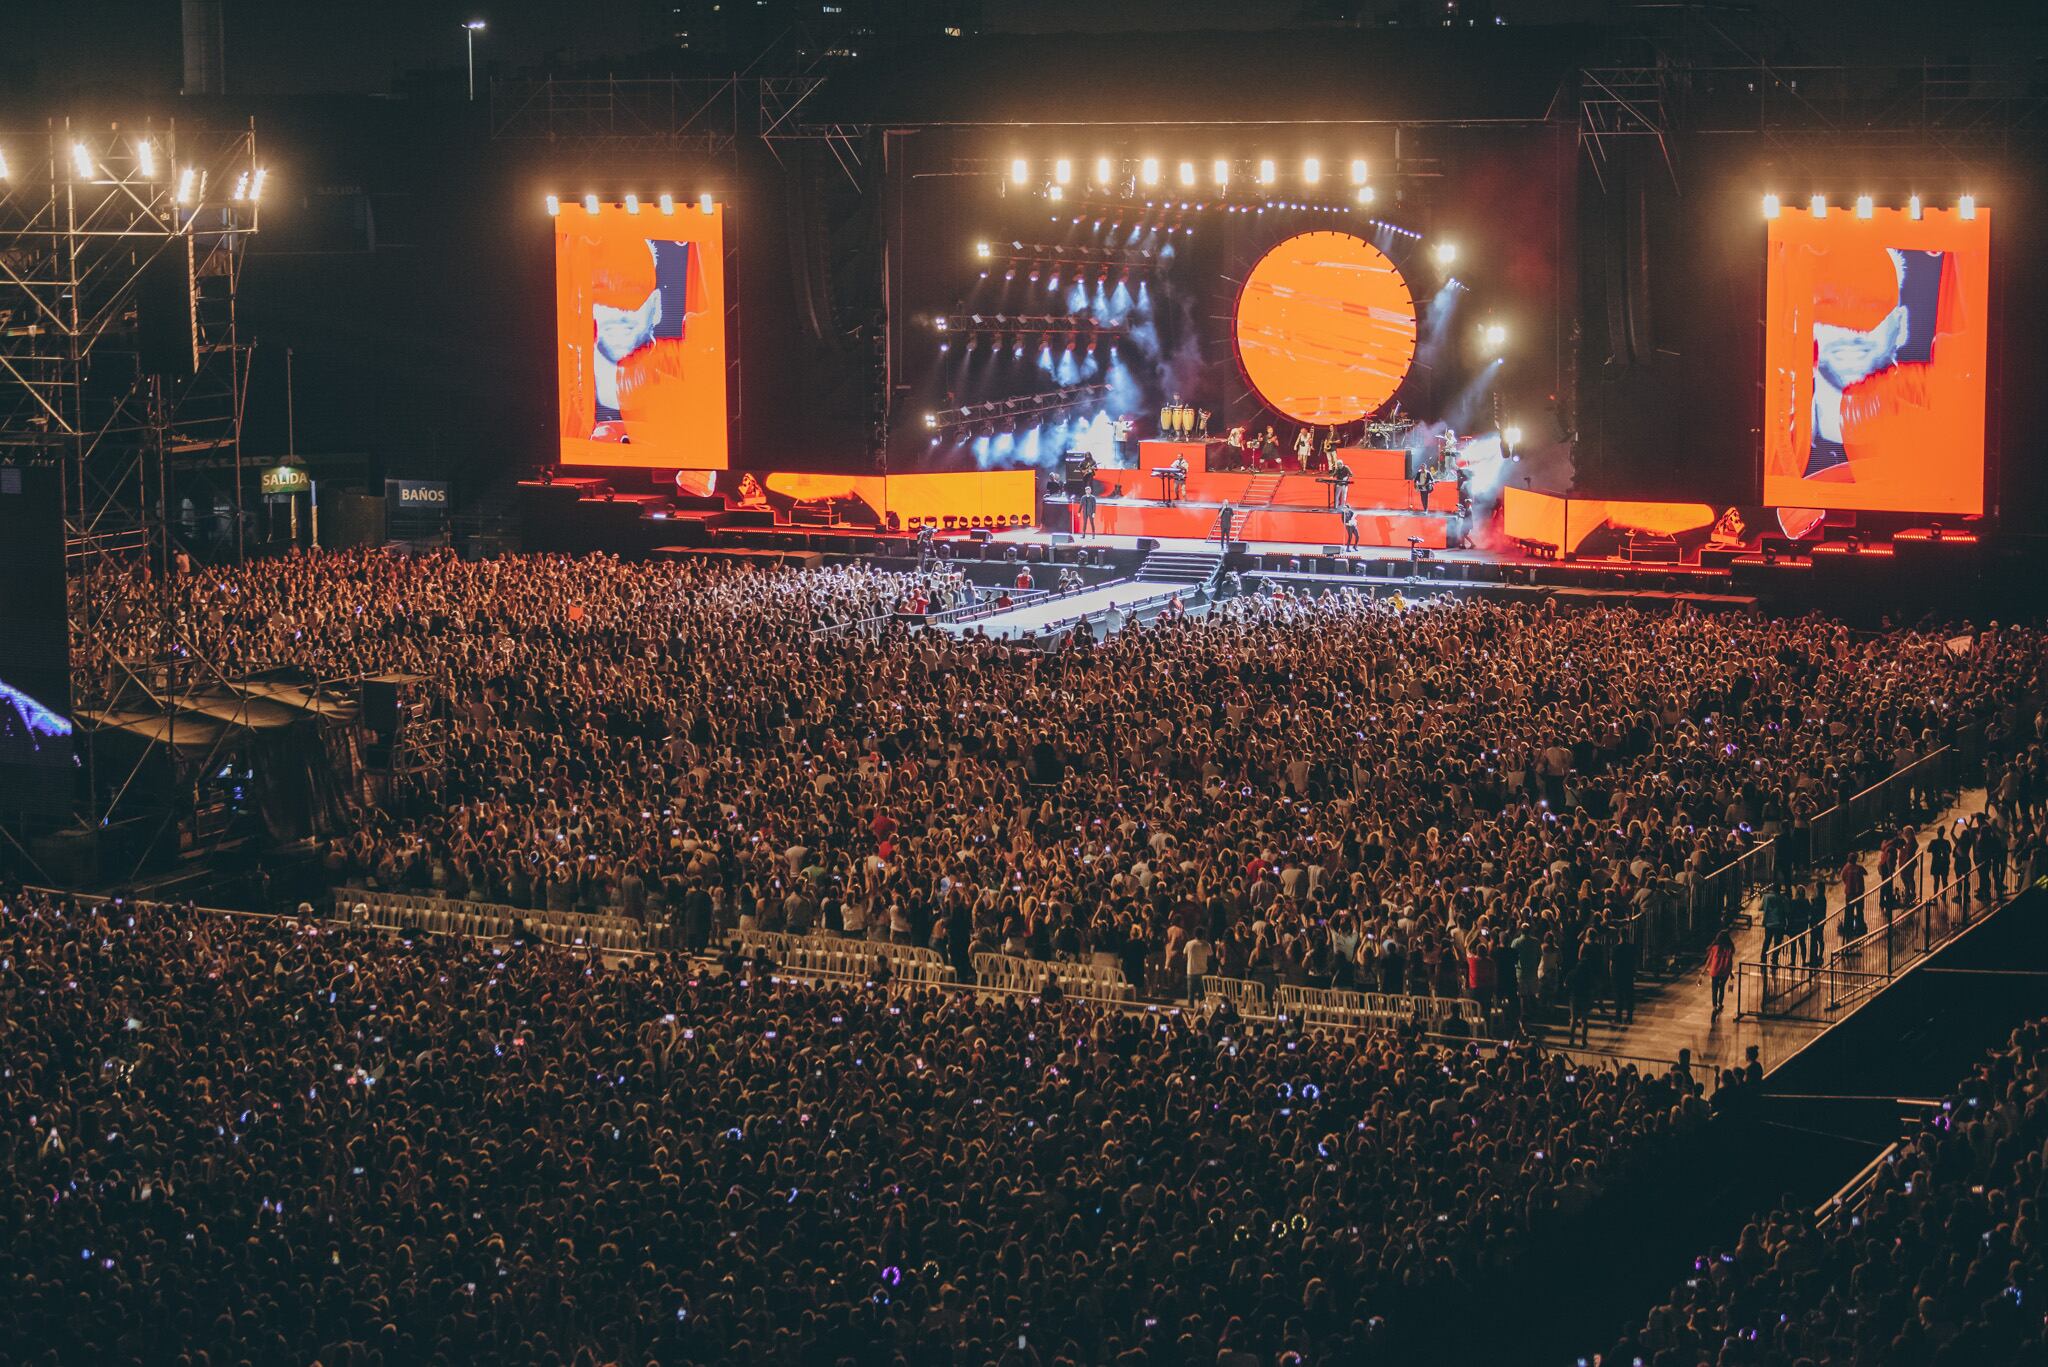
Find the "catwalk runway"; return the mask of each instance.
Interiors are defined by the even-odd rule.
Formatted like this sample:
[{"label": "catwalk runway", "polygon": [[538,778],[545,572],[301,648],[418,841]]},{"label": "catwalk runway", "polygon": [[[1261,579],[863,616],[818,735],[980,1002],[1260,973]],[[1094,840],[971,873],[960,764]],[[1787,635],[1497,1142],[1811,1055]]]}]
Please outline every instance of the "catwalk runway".
[{"label": "catwalk runway", "polygon": [[945,629],[960,635],[976,629],[991,637],[1006,639],[1020,635],[1042,633],[1047,629],[1099,614],[1111,608],[1127,606],[1179,590],[1186,590],[1188,585],[1174,582],[1123,579],[1070,595],[1052,597],[968,621],[943,624]]}]

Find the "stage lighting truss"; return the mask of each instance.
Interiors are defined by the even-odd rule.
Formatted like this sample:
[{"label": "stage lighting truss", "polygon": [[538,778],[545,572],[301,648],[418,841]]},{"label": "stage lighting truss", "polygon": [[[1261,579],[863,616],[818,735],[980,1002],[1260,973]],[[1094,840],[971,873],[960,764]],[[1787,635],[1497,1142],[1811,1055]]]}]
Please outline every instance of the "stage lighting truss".
[{"label": "stage lighting truss", "polygon": [[[1012,155],[992,160],[962,159],[958,168],[970,174],[993,175],[1003,192],[1048,196],[1071,202],[1078,198],[1129,199],[1158,196],[1161,190],[1199,191],[1219,210],[1234,196],[1256,202],[1305,190],[1321,194],[1323,186],[1341,186],[1349,199],[1372,184],[1372,160],[1356,153],[1328,158],[1316,153],[1282,158],[1266,153],[1244,157],[1220,156],[1204,149],[1183,149],[1175,154],[1148,151],[1128,156],[1100,154],[1084,158],[1068,150],[1046,157]],[[1085,188],[1076,185],[1082,166],[1090,169]]]},{"label": "stage lighting truss", "polygon": [[983,426],[1027,426],[1055,415],[1089,409],[1106,404],[1112,386],[1105,383],[1093,383],[967,404],[958,407],[928,412],[924,415],[923,426],[926,431],[939,432]]},{"label": "stage lighting truss", "polygon": [[934,330],[949,337],[962,336],[971,338],[1007,335],[1039,334],[1041,344],[1064,339],[1068,342],[1120,337],[1128,331],[1125,325],[1096,323],[1077,315],[949,314],[934,316],[933,323]]},{"label": "stage lighting truss", "polygon": [[[1934,207],[1919,193],[1911,193],[1902,204],[1882,203],[1870,193],[1860,193],[1853,197],[1853,214],[1859,220],[1871,220],[1877,208],[1901,209],[1911,221],[1922,221],[1929,212],[1940,213],[1945,211]],[[1774,191],[1761,196],[1762,218],[1775,221],[1788,212],[1797,212],[1789,200]],[[1808,199],[1803,211],[1815,219],[1827,218],[1831,201],[1827,193],[1814,193]],[[1956,197],[1953,211],[1958,218],[1966,221],[1975,219],[1978,201],[1974,194],[1964,193]]]},{"label": "stage lighting truss", "polygon": [[1150,269],[1159,255],[1154,247],[1098,247],[1090,245],[1056,245],[1014,241],[1009,243],[976,243],[976,261],[987,263],[1066,273],[1111,270],[1141,271]]},{"label": "stage lighting truss", "polygon": [[[60,466],[72,638],[123,644],[74,659],[72,694],[82,739],[81,818],[96,828],[153,808],[155,785],[133,783],[146,750],[100,743],[102,719],[120,712],[158,718],[176,713],[191,694],[231,680],[165,594],[160,613],[114,627],[109,599],[92,585],[167,565],[187,544],[168,508],[230,506],[236,531],[226,554],[240,554],[245,484],[242,433],[251,349],[239,336],[237,296],[243,265],[269,189],[251,125],[199,127],[170,121],[114,126],[104,121],[54,119],[35,129],[0,127],[0,462]],[[162,791],[188,793],[214,757],[209,745],[175,748],[177,769]],[[142,366],[143,329],[163,322],[179,342],[162,372]]]},{"label": "stage lighting truss", "polygon": [[[566,198],[557,193],[547,193],[544,198],[545,211],[552,217],[559,216],[567,208],[574,208],[594,217],[608,207],[622,207],[627,213],[636,215],[649,211],[665,216],[674,216],[678,211],[678,201],[673,192],[663,191],[650,195],[628,192],[618,199],[607,199],[593,192]],[[705,215],[712,215],[720,201],[719,197],[710,192],[704,192],[695,197],[695,211]]]}]

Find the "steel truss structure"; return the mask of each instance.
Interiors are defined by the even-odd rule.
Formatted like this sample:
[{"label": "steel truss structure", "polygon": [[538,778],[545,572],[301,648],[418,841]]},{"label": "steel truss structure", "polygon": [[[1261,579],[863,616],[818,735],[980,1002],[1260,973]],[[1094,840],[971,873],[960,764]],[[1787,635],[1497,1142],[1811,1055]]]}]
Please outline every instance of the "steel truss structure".
[{"label": "steel truss structure", "polygon": [[[35,131],[0,131],[0,430],[0,461],[61,466],[74,706],[87,777],[80,816],[93,828],[127,819],[141,761],[113,773],[101,740],[113,719],[157,718],[174,757],[176,720],[192,690],[226,680],[194,642],[167,586],[189,554],[176,512],[175,493],[191,494],[199,515],[228,504],[235,526],[219,538],[237,557],[241,549],[241,438],[250,350],[238,334],[237,297],[247,243],[258,228],[265,173],[257,160],[253,125],[221,129],[166,123],[115,126],[55,120]],[[173,767],[188,772],[217,756],[188,754]],[[231,470],[235,487],[216,493],[210,479]],[[167,823],[178,815],[175,801],[148,814]],[[193,791],[182,771],[172,793]]]},{"label": "steel truss structure", "polygon": [[632,152],[695,153],[710,161],[730,162],[737,153],[742,77],[691,79],[674,78],[571,80],[549,78],[496,80],[490,90],[491,134],[496,139],[544,145],[556,154],[572,152],[579,161],[597,166]]},{"label": "steel truss structure", "polygon": [[1967,66],[1930,62],[1908,66],[1864,66],[1774,62],[1754,56],[1718,27],[1667,41],[1648,39],[1631,44],[1625,59],[1578,73],[1579,140],[1601,182],[1619,144],[1653,139],[1675,185],[1680,179],[1671,138],[1680,133],[1752,134],[1762,137],[1790,168],[1821,178],[1850,160],[1865,161],[1901,177],[1933,173],[1952,177],[1993,172],[2012,154],[2015,143],[2048,132],[2048,103],[2025,66]]}]

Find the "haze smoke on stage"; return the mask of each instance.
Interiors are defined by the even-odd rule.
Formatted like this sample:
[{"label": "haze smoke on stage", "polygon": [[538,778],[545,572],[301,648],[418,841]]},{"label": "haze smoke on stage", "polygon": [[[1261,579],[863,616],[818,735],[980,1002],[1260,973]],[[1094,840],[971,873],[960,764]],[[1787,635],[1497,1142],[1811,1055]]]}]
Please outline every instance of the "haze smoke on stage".
[{"label": "haze smoke on stage", "polygon": [[1419,328],[1415,364],[1418,369],[1437,370],[1449,359],[1452,326],[1464,288],[1454,279],[1446,282],[1436,293],[1423,312]]}]

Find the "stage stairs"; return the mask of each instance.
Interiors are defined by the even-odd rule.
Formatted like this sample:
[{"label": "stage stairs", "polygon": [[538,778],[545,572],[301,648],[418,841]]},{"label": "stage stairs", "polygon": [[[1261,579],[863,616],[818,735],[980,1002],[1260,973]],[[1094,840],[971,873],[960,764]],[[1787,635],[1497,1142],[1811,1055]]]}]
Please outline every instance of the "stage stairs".
[{"label": "stage stairs", "polygon": [[1220,553],[1192,552],[1174,552],[1155,550],[1150,552],[1138,571],[1136,578],[1145,581],[1157,581],[1212,586],[1220,575],[1224,558]]},{"label": "stage stairs", "polygon": [[1244,495],[1244,503],[1248,506],[1268,506],[1281,488],[1282,474],[1278,472],[1267,472],[1256,475],[1247,486]]}]

